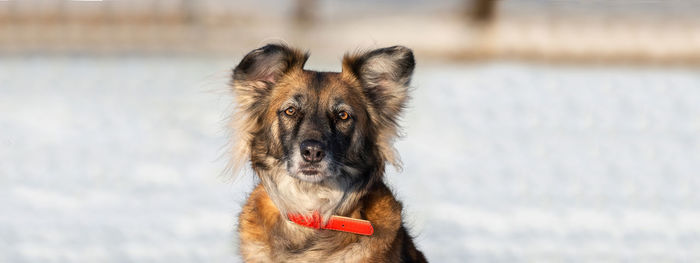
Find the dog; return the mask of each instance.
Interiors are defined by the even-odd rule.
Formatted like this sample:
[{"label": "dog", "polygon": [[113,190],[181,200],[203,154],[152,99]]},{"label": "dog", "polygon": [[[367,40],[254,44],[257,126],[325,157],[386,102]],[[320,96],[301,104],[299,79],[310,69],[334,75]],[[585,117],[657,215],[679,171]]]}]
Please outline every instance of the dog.
[{"label": "dog", "polygon": [[318,72],[303,69],[309,54],[282,44],[268,44],[247,54],[233,70],[231,85],[235,98],[236,110],[233,115],[232,127],[235,132],[232,163],[236,166],[249,163],[260,181],[248,198],[239,216],[238,229],[240,253],[245,262],[427,262],[423,254],[417,249],[402,220],[402,206],[382,179],[386,164],[399,165],[392,143],[398,132],[398,119],[409,98],[408,90],[415,63],[412,51],[406,47],[396,46],[344,55],[341,72]]}]

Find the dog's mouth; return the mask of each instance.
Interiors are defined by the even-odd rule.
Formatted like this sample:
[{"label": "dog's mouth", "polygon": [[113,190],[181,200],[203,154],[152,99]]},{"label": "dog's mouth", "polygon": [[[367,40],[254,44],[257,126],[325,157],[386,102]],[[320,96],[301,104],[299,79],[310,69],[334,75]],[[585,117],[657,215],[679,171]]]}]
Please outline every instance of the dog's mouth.
[{"label": "dog's mouth", "polygon": [[330,173],[325,165],[304,163],[299,163],[297,167],[296,171],[290,171],[293,176],[303,181],[310,182],[319,182],[329,177],[331,173]]},{"label": "dog's mouth", "polygon": [[321,173],[320,169],[316,168],[304,168],[300,169],[300,171],[302,174],[311,176],[312,175],[316,175]]}]

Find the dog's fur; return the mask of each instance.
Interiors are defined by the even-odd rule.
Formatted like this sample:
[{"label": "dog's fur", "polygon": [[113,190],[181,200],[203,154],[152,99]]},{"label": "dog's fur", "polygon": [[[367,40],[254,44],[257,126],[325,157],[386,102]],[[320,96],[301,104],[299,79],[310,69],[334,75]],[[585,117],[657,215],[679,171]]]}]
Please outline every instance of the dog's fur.
[{"label": "dog's fur", "polygon": [[[302,69],[309,55],[284,45],[271,44],[248,53],[233,71],[232,89],[236,97],[237,107],[232,125],[235,133],[232,164],[239,167],[248,160],[261,181],[249,197],[240,215],[239,222],[240,252],[246,262],[427,262],[422,253],[417,250],[402,221],[402,207],[382,180],[386,164],[399,165],[391,144],[397,133],[397,120],[408,99],[408,87],[415,64],[411,49],[398,46],[344,56],[341,72],[317,72]],[[325,223],[333,214],[372,221],[375,232],[370,236],[304,227],[287,220],[287,213],[309,215],[318,211]]]}]

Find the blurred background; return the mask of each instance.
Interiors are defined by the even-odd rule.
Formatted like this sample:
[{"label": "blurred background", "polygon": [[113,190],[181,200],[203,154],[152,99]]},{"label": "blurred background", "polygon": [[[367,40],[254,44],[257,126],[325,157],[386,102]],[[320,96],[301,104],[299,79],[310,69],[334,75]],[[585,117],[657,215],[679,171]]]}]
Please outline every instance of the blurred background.
[{"label": "blurred background", "polygon": [[270,42],[283,42],[312,52],[307,69],[339,71],[343,53],[400,44],[414,49],[417,61],[412,102],[402,121],[405,136],[396,142],[405,166],[401,172],[389,167],[387,179],[404,204],[407,221],[418,245],[432,262],[700,262],[700,5],[698,0],[500,0],[407,0],[186,1],[144,0],[79,1],[49,0],[0,0],[0,262],[241,262],[237,254],[236,221],[241,206],[257,179],[250,173],[237,176],[225,173],[228,131],[226,124],[233,103],[227,87],[231,70],[247,52]]}]

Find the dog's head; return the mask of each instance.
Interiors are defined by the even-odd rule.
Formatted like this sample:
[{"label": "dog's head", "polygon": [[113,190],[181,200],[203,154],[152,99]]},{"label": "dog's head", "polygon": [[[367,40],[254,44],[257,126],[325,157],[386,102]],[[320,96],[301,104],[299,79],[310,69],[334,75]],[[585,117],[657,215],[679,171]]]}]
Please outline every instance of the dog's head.
[{"label": "dog's head", "polygon": [[236,97],[238,110],[235,114],[234,130],[238,133],[234,161],[246,161],[249,157],[253,167],[258,173],[272,169],[284,169],[292,177],[305,182],[316,183],[332,178],[344,177],[359,178],[372,176],[372,169],[383,169],[385,161],[396,165],[397,160],[390,142],[397,134],[397,119],[408,98],[408,86],[415,63],[411,50],[400,46],[384,48],[358,54],[346,55],[343,60],[342,72],[317,72],[302,69],[309,55],[283,45],[268,45],[248,53],[234,70],[232,86]]}]

